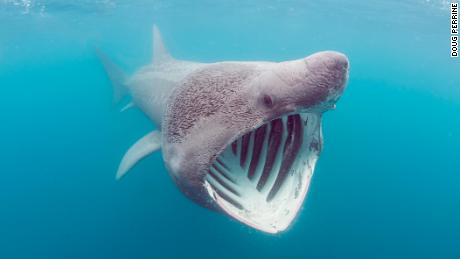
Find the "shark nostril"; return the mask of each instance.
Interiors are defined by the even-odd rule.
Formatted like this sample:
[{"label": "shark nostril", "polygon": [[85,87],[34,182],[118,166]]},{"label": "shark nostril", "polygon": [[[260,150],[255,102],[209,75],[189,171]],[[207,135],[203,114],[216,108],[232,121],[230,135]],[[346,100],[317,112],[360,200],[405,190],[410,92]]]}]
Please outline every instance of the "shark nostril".
[{"label": "shark nostril", "polygon": [[334,60],[333,65],[330,67],[334,70],[343,72],[348,70],[348,60],[343,58],[339,58],[339,59]]},{"label": "shark nostril", "polygon": [[337,65],[338,68],[342,71],[346,71],[348,68],[348,63],[346,62],[339,61]]},{"label": "shark nostril", "polygon": [[347,71],[349,67],[349,63],[348,58],[344,55],[341,56],[341,57],[337,59],[337,66],[341,68],[342,71]]},{"label": "shark nostril", "polygon": [[344,71],[348,71],[349,65],[349,64],[348,60],[345,60],[340,62],[342,70]]}]

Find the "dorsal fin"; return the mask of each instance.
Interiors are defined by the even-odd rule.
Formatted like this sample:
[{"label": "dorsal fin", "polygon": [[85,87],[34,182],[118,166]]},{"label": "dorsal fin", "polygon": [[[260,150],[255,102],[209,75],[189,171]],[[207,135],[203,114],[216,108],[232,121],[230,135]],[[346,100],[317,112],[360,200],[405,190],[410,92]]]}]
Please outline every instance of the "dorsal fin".
[{"label": "dorsal fin", "polygon": [[174,60],[168,52],[163,42],[163,40],[160,32],[157,26],[153,24],[153,63],[156,65],[166,62]]}]

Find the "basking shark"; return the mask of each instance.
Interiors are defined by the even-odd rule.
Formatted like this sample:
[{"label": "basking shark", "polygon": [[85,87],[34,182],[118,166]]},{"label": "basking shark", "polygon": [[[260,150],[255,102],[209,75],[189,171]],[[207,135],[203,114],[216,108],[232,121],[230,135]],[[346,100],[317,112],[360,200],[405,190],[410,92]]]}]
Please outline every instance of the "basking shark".
[{"label": "basking shark", "polygon": [[305,198],[316,163],[322,148],[321,117],[325,111],[335,108],[335,104],[343,92],[348,78],[348,60],[345,55],[332,51],[318,52],[304,58],[281,62],[250,62],[230,61],[210,63],[200,63],[174,59],[166,50],[158,28],[153,26],[153,62],[141,68],[128,78],[104,54],[98,53],[114,87],[114,94],[116,101],[128,94],[132,102],[126,107],[137,107],[161,129],[150,132],[135,143],[124,155],[116,175],[117,179],[121,178],[140,160],[155,151],[161,149],[164,161],[171,177],[185,195],[204,207],[221,212],[251,227],[265,232],[276,233],[287,229],[296,216]]}]

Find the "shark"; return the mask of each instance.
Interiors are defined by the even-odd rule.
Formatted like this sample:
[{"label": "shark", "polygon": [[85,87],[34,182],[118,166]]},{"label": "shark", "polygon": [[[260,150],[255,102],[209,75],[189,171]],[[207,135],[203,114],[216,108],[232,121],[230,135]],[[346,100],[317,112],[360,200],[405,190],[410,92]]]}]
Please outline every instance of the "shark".
[{"label": "shark", "polygon": [[230,61],[203,63],[175,59],[167,50],[158,27],[153,25],[153,62],[142,67],[130,76],[126,76],[106,55],[98,51],[99,56],[113,86],[115,102],[129,95],[130,101],[124,109],[138,107],[157,127],[134,143],[123,156],[116,174],[117,179],[121,178],[142,159],[160,149],[168,172],[180,191],[193,201],[206,208],[220,212],[254,229],[273,234],[286,230],[295,219],[305,199],[315,167],[323,146],[321,119],[324,112],[335,109],[336,103],[342,95],[348,81],[349,63],[347,56],[335,51],[323,51],[298,59],[280,62],[262,61]]}]

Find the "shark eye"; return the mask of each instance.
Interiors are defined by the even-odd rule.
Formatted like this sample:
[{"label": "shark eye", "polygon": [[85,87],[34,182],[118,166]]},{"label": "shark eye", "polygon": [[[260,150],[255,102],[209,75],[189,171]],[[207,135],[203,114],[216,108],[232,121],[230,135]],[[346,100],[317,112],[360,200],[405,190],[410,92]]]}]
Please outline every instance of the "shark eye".
[{"label": "shark eye", "polygon": [[272,96],[270,96],[266,94],[264,94],[262,98],[263,103],[266,107],[270,108],[273,107],[273,101],[271,97]]}]

